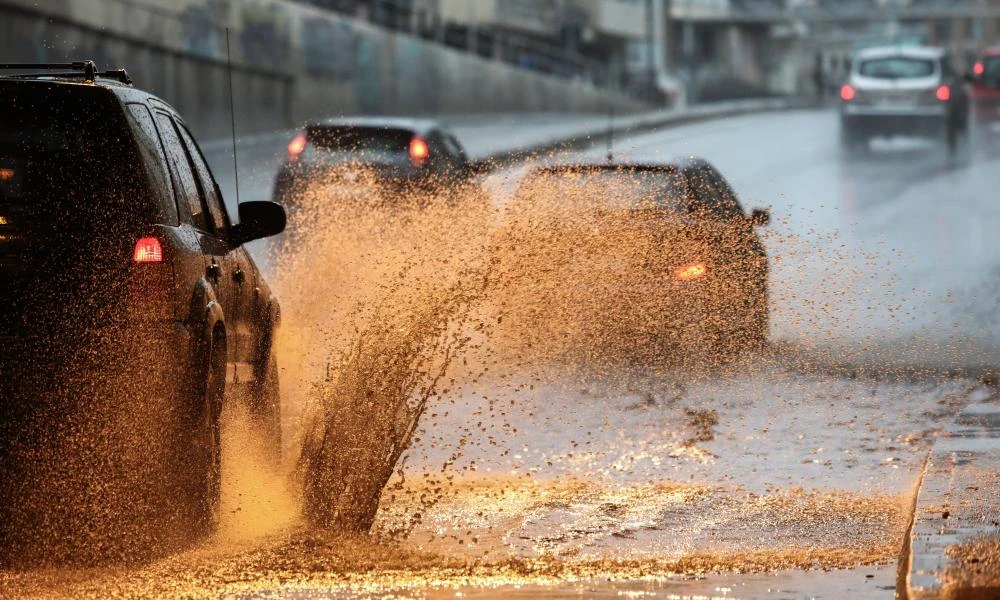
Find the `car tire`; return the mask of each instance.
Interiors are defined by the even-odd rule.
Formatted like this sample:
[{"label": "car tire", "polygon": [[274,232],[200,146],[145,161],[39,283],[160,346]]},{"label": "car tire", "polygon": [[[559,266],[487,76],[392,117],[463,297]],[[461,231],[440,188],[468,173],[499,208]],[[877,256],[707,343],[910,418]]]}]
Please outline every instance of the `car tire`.
[{"label": "car tire", "polygon": [[842,122],[840,133],[841,150],[847,157],[861,155],[866,153],[868,149],[868,139],[857,131],[843,123]]},{"label": "car tire", "polygon": [[216,333],[208,343],[203,355],[205,363],[195,395],[188,439],[187,501],[192,513],[192,524],[197,534],[207,534],[213,532],[218,525],[221,494],[221,431],[220,416],[225,397],[226,381],[226,356],[224,335]]},{"label": "car tire", "polygon": [[263,450],[270,466],[277,468],[281,466],[282,446],[281,413],[278,368],[273,352],[268,352],[269,356],[262,377],[254,384],[251,394],[251,409],[259,432]]},{"label": "car tire", "polygon": [[762,299],[757,300],[756,305],[751,308],[751,313],[747,320],[747,324],[742,331],[740,340],[742,344],[741,350],[745,352],[758,352],[767,348],[769,340],[770,324],[769,311],[765,294]]}]

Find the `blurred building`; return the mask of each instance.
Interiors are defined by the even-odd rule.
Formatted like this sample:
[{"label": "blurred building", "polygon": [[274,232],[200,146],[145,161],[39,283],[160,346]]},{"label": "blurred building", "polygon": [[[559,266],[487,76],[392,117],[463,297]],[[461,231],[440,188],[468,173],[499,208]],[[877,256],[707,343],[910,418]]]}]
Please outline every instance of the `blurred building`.
[{"label": "blurred building", "polygon": [[621,88],[634,88],[638,94],[656,78],[654,72],[664,70],[663,38],[667,0],[302,0],[314,5],[373,22],[378,25],[418,36],[526,68],[568,78],[585,80],[598,85]]},{"label": "blurred building", "polygon": [[860,47],[888,42],[933,44],[950,48],[960,68],[977,49],[1000,41],[1000,0],[298,0],[306,3],[519,67],[610,88],[623,89],[636,96],[660,102],[683,86],[690,99],[710,100],[773,93],[815,93],[843,76],[850,54]]}]

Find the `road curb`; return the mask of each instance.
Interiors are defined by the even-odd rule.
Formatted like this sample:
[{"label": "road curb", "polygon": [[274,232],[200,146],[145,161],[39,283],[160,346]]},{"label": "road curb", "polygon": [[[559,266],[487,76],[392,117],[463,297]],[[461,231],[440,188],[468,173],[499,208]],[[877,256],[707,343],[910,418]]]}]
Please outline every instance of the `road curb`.
[{"label": "road curb", "polygon": [[1000,397],[994,396],[968,405],[936,440],[930,452],[917,496],[911,525],[900,558],[899,597],[914,600],[945,598],[1000,598],[1000,529]]}]

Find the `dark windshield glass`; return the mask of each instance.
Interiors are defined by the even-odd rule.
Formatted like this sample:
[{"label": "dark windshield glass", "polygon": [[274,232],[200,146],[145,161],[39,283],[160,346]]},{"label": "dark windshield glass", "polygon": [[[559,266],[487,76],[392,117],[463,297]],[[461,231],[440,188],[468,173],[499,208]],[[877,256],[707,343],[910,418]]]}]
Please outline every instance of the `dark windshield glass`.
[{"label": "dark windshield glass", "polygon": [[891,57],[889,58],[872,59],[861,62],[859,71],[860,75],[873,78],[888,79],[919,78],[934,75],[934,61],[930,60],[901,57]]},{"label": "dark windshield glass", "polygon": [[68,214],[79,220],[88,215],[99,218],[121,212],[127,202],[134,210],[143,195],[138,187],[143,180],[133,141],[121,108],[107,91],[76,86],[60,86],[44,87],[32,84],[11,84],[0,87],[0,206],[34,212],[58,211],[68,221]]},{"label": "dark windshield glass", "polygon": [[588,208],[607,210],[636,209],[652,208],[679,213],[687,207],[688,188],[685,179],[680,173],[666,170],[638,169],[610,169],[598,168],[575,170],[549,170],[540,172],[530,177],[519,190],[520,195],[543,195],[551,199],[551,203],[568,204]]},{"label": "dark windshield glass", "polygon": [[413,136],[412,132],[407,130],[366,127],[314,127],[307,130],[309,146],[314,150],[313,155],[317,154],[330,158],[381,163],[401,163],[409,160],[409,143]]}]

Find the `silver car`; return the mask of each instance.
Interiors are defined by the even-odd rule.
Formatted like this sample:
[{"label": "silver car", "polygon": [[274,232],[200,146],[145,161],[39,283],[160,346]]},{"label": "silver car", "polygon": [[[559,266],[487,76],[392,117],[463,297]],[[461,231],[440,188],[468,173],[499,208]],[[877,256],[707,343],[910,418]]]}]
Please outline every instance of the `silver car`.
[{"label": "silver car", "polygon": [[845,148],[852,151],[867,151],[869,140],[874,137],[913,136],[933,138],[946,143],[952,152],[956,149],[960,139],[968,132],[968,100],[962,80],[953,69],[948,55],[941,49],[924,47],[888,46],[861,50],[854,56],[848,78],[840,90],[841,140]]}]

